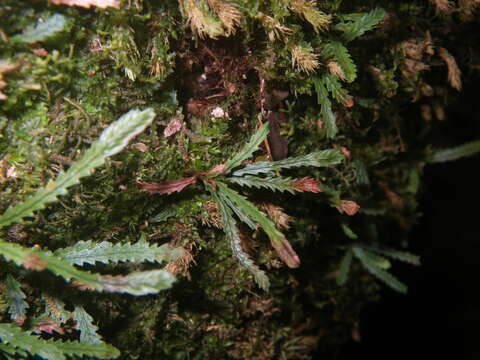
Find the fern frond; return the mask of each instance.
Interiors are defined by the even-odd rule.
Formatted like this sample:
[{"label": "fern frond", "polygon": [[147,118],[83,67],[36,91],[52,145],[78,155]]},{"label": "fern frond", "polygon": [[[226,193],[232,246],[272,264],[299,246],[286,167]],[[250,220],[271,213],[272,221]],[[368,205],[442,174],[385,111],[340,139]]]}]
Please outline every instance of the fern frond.
[{"label": "fern frond", "polygon": [[48,340],[53,344],[63,353],[67,355],[69,358],[76,357],[92,357],[98,359],[114,359],[120,356],[120,352],[114,347],[108,344],[103,343],[99,344],[92,344],[82,343],[75,341],[69,341],[63,342],[59,340],[55,341]]},{"label": "fern frond", "polygon": [[479,140],[461,145],[460,146],[446,149],[441,149],[435,150],[431,156],[426,160],[430,163],[437,163],[449,161],[453,161],[461,158],[474,155],[480,152],[480,140]]},{"label": "fern frond", "polygon": [[366,32],[371,30],[385,18],[386,14],[385,10],[381,8],[376,8],[368,13],[365,13],[345,15],[341,17],[344,22],[335,25],[335,29],[339,30],[344,32],[342,36],[343,41],[348,42],[362,35]]},{"label": "fern frond", "polygon": [[26,317],[26,312],[29,307],[28,303],[23,300],[27,297],[23,292],[20,287],[20,283],[16,280],[10,275],[7,275],[5,283],[5,289],[4,296],[7,301],[8,312],[10,315],[11,319],[20,325],[25,321]]},{"label": "fern frond", "polygon": [[396,290],[402,293],[407,293],[408,289],[406,285],[401,282],[395,277],[381,267],[379,267],[377,262],[372,260],[371,254],[369,254],[360,247],[358,246],[353,246],[352,249],[355,255],[360,261],[365,268],[373,275],[395,290]]},{"label": "fern frond", "polygon": [[344,158],[342,154],[337,150],[330,149],[309,153],[309,154],[296,157],[290,157],[282,160],[270,162],[258,162],[246,165],[245,167],[232,173],[233,176],[255,175],[262,174],[270,174],[278,170],[297,167],[329,167],[340,163]]},{"label": "fern frond", "polygon": [[341,261],[340,266],[336,280],[336,281],[339,286],[343,286],[346,282],[347,281],[353,257],[353,252],[351,248],[348,248],[348,249],[345,254]]},{"label": "fern frond", "polygon": [[243,213],[261,226],[270,239],[272,245],[281,259],[290,267],[298,267],[300,261],[297,255],[281,232],[276,228],[274,223],[263,213],[259,210],[249,201],[244,197],[221,182],[217,182],[218,190],[220,192],[238,206]]},{"label": "fern frond", "polygon": [[44,208],[47,203],[56,201],[58,196],[67,194],[67,188],[78,183],[82,177],[89,176],[94,168],[101,166],[105,162],[106,158],[115,154],[122,150],[132,138],[144,130],[152,121],[155,116],[154,111],[150,108],[142,111],[138,110],[132,110],[122,116],[105,130],[97,141],[88,149],[80,160],[69,168],[67,172],[59,174],[56,180],[51,180],[45,188],[38,189],[34,195],[28,198],[23,202],[9,207],[5,213],[0,217],[0,226],[5,226],[18,221],[27,216],[31,216],[33,212]]},{"label": "fern frond", "polygon": [[266,273],[257,266],[254,263],[246,252],[242,249],[241,241],[235,219],[233,218],[231,210],[225,201],[225,197],[212,190],[211,191],[213,199],[217,202],[222,219],[223,227],[225,233],[230,242],[230,246],[233,254],[240,264],[253,274],[255,281],[259,286],[261,288],[268,291],[270,286],[270,282]]},{"label": "fern frond", "polygon": [[97,334],[98,328],[97,326],[93,324],[93,318],[86,312],[82,306],[75,306],[73,315],[73,319],[76,323],[76,329],[80,331],[80,342],[90,344],[99,344],[103,343],[101,336]]},{"label": "fern frond", "polygon": [[420,258],[418,255],[412,254],[408,252],[391,249],[381,249],[374,246],[369,246],[363,245],[363,248],[376,253],[389,257],[393,259],[402,261],[408,263],[412,265],[417,265],[417,266],[421,265]]},{"label": "fern frond", "polygon": [[98,290],[102,287],[98,280],[98,276],[84,271],[80,271],[68,263],[58,258],[54,257],[51,253],[33,249],[24,248],[18,244],[5,242],[0,240],[0,254],[8,260],[13,262],[28,269],[40,271],[47,269],[56,275],[63,277],[67,281],[74,279],[86,285]]},{"label": "fern frond", "polygon": [[64,360],[65,358],[62,351],[55,346],[50,340],[50,342],[24,332],[21,328],[12,324],[0,324],[0,338],[2,342],[29,353],[34,356],[36,355],[49,360]]},{"label": "fern frond", "polygon": [[44,359],[51,360],[66,360],[64,354],[71,357],[77,356],[80,357],[87,356],[99,359],[112,359],[117,357],[121,354],[117,349],[110,345],[106,344],[87,344],[71,341],[64,342],[60,341],[46,340],[23,331],[21,328],[12,324],[0,324],[0,338],[3,344],[9,344],[10,350],[14,347],[16,352],[23,353],[27,352],[33,356],[38,356]]},{"label": "fern frond", "polygon": [[240,221],[244,223],[252,230],[256,230],[257,226],[255,222],[248,216],[243,212],[244,211],[237,206],[236,206],[234,202],[224,194],[222,192],[218,192],[217,196],[233,211]]},{"label": "fern frond", "polygon": [[251,157],[254,152],[258,150],[259,145],[264,141],[267,136],[269,132],[269,123],[267,122],[261,126],[239,152],[238,152],[230,159],[225,162],[225,167],[221,173],[227,173],[237,166],[241,164],[241,162]]},{"label": "fern frond", "polygon": [[100,291],[128,293],[132,295],[142,295],[151,294],[170,287],[175,280],[174,276],[167,272],[162,270],[157,270],[142,272],[135,272],[125,276],[114,276],[93,274],[88,272],[79,270],[64,260],[53,255],[52,253],[35,249],[26,249],[17,244],[7,243],[0,240],[0,252],[6,259],[14,262],[19,265],[31,270],[35,270],[39,271],[48,269],[56,275],[62,277],[68,281],[75,279],[80,287]]},{"label": "fern frond", "polygon": [[34,26],[30,26],[26,28],[23,34],[12,37],[11,40],[16,41],[27,43],[32,43],[46,40],[64,29],[67,23],[66,17],[60,14],[55,14],[50,17],[48,17],[45,21]]},{"label": "fern frond", "polygon": [[242,186],[253,188],[264,188],[269,189],[272,191],[278,191],[282,192],[286,191],[293,194],[295,190],[292,183],[293,181],[291,178],[273,177],[262,178],[253,176],[246,176],[244,177],[234,177],[228,178],[228,181],[236,184]]},{"label": "fern frond", "polygon": [[124,276],[113,276],[105,275],[100,278],[101,289],[106,292],[126,293],[138,296],[158,293],[160,291],[170,288],[175,280],[175,277],[167,271],[163,270],[150,270],[152,271],[134,272]]},{"label": "fern frond", "polygon": [[132,262],[138,263],[143,262],[156,262],[160,263],[164,261],[175,261],[182,253],[183,249],[179,248],[174,248],[167,244],[160,246],[142,241],[133,244],[129,243],[119,244],[115,244],[105,241],[98,243],[91,241],[79,241],[73,246],[56,250],[54,255],[73,265],[80,265],[89,264],[93,265],[97,262],[105,263]]},{"label": "fern frond", "polygon": [[328,97],[328,92],[323,81],[319,77],[314,77],[312,80],[314,84],[315,90],[317,94],[317,101],[320,106],[320,116],[325,128],[326,132],[327,138],[332,139],[336,136],[338,130],[333,113],[331,103]]},{"label": "fern frond", "polygon": [[343,71],[344,77],[347,82],[352,83],[356,78],[357,74],[356,70],[356,66],[353,61],[346,47],[341,43],[337,41],[333,41],[324,45],[320,54],[320,56],[324,58],[331,59],[338,63]]}]

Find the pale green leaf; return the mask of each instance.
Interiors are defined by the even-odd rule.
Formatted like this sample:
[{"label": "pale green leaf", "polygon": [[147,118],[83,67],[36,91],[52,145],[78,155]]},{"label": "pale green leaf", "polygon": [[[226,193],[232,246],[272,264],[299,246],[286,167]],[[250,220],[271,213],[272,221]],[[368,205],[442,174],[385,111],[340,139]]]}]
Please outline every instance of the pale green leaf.
[{"label": "pale green leaf", "polygon": [[24,248],[17,244],[4,242],[0,240],[0,254],[8,260],[13,262],[20,266],[24,266],[28,268],[32,268],[32,263],[42,263],[41,267],[49,270],[55,274],[62,277],[68,281],[74,279],[86,285],[91,286],[100,291],[100,284],[98,280],[98,276],[85,271],[81,271],[64,261],[58,258],[54,257],[51,253],[33,249]]},{"label": "pale green leaf", "polygon": [[152,271],[134,272],[125,276],[112,276],[106,275],[101,277],[100,280],[103,291],[110,292],[127,293],[133,295],[145,295],[158,293],[160,291],[170,288],[175,280],[175,277],[170,273],[164,270],[150,270]]},{"label": "pale green leaf", "polygon": [[44,208],[46,203],[56,201],[58,196],[67,194],[67,188],[78,183],[82,177],[90,175],[91,170],[104,164],[106,158],[117,153],[126,146],[129,140],[144,130],[152,121],[155,116],[154,111],[149,108],[143,111],[137,110],[132,110],[125,114],[107,128],[100,137],[85,153],[80,161],[70,167],[67,172],[59,174],[55,181],[50,181],[45,188],[38,189],[34,195],[28,198],[23,202],[9,207],[5,213],[0,217],[0,226],[5,226],[15,222],[19,221],[24,217],[32,215],[34,211]]},{"label": "pale green leaf", "polygon": [[474,155],[480,152],[480,140],[479,140],[461,145],[460,146],[446,149],[442,149],[434,150],[433,154],[426,160],[430,163],[437,163],[449,161],[453,161],[461,158]]},{"label": "pale green leaf", "polygon": [[233,173],[234,176],[255,175],[263,173],[268,174],[282,169],[298,167],[329,167],[340,163],[344,158],[342,154],[337,150],[324,150],[310,153],[306,155],[295,157],[290,157],[282,160],[270,162],[258,162],[246,165],[245,167],[234,172]]}]

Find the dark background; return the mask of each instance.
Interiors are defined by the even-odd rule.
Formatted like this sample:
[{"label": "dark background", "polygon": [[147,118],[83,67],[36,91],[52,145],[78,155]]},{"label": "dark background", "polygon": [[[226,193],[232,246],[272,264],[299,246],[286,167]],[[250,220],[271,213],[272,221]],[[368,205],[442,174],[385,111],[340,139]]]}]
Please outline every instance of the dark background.
[{"label": "dark background", "polygon": [[[434,359],[438,357],[454,359],[480,359],[480,262],[480,155],[453,162],[429,165],[425,167],[420,204],[422,216],[410,235],[411,252],[421,255],[422,268],[399,264],[394,265],[393,272],[410,287],[408,295],[399,294],[384,287],[382,301],[368,306],[362,311],[360,328],[362,340],[359,344],[351,340],[340,354],[339,360],[360,359]],[[480,99],[477,79],[469,78],[460,98],[447,108],[447,119],[439,127],[432,142],[440,147],[456,146],[465,142],[480,139]]]}]

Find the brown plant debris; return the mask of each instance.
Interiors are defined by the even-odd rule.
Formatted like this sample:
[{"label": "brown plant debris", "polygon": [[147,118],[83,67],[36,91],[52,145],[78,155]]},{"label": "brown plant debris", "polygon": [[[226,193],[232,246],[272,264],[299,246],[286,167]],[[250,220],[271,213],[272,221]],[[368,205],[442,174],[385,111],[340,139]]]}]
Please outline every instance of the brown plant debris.
[{"label": "brown plant debris", "polygon": [[456,90],[460,91],[462,87],[461,74],[461,70],[460,70],[454,57],[443,47],[438,47],[438,53],[442,60],[446,63],[448,71],[448,81],[451,86]]},{"label": "brown plant debris", "polygon": [[292,217],[285,213],[282,207],[269,203],[261,203],[259,206],[261,210],[264,210],[279,229],[283,228],[284,229],[289,229],[290,225],[288,224],[292,221]]},{"label": "brown plant debris", "polygon": [[179,192],[189,185],[194,183],[196,181],[196,177],[184,178],[170,181],[166,181],[158,183],[149,183],[137,181],[136,184],[140,186],[144,190],[152,194],[170,194],[174,192]]},{"label": "brown plant debris", "polygon": [[359,211],[360,207],[356,202],[349,200],[340,200],[339,204],[335,207],[339,210],[340,213],[345,213],[348,215],[352,216],[356,214]]}]

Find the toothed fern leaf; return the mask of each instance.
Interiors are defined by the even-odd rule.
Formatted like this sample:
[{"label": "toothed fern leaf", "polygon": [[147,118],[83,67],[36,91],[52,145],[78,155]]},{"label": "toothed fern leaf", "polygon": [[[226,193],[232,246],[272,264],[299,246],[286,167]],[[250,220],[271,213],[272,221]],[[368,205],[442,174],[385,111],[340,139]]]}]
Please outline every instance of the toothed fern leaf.
[{"label": "toothed fern leaf", "polygon": [[23,331],[21,328],[12,324],[0,324],[0,338],[3,343],[9,346],[8,350],[12,351],[14,349],[21,354],[28,353],[33,356],[38,356],[47,360],[66,360],[66,356],[72,357],[75,356],[81,357],[86,356],[101,359],[113,359],[120,355],[119,351],[111,345],[103,344],[86,344],[73,341],[61,342],[63,341],[46,340]]},{"label": "toothed fern leaf", "polygon": [[119,244],[115,244],[105,241],[98,243],[91,241],[78,241],[74,246],[56,250],[53,254],[73,265],[80,265],[89,264],[93,265],[98,262],[106,264],[108,263],[129,262],[139,263],[142,262],[156,262],[160,263],[164,261],[171,261],[175,260],[181,255],[183,250],[180,248],[174,248],[167,244],[160,246],[142,241],[133,244],[129,243]]},{"label": "toothed fern leaf", "polygon": [[269,189],[272,191],[289,192],[293,194],[295,190],[292,185],[292,178],[272,177],[262,178],[251,176],[246,176],[244,177],[232,177],[228,179],[228,181],[236,184],[242,186],[253,188],[264,188]]},{"label": "toothed fern leaf", "polygon": [[76,327],[80,332],[80,342],[90,344],[99,344],[103,343],[101,336],[97,333],[98,327],[93,324],[93,319],[85,310],[82,306],[76,306],[73,315],[73,319],[76,323]]},{"label": "toothed fern leaf", "polygon": [[66,194],[69,187],[78,183],[82,177],[89,176],[92,170],[97,167],[103,165],[106,159],[122,150],[127,144],[129,140],[144,130],[152,121],[155,116],[154,111],[149,108],[143,111],[137,110],[132,110],[122,116],[105,130],[97,141],[88,149],[80,160],[69,168],[67,172],[60,173],[56,179],[49,182],[46,187],[38,189],[35,194],[24,201],[8,208],[6,212],[0,217],[0,226],[5,226],[18,221],[25,217],[30,216],[36,211],[44,208],[46,204],[57,200],[58,196]]},{"label": "toothed fern leaf", "polygon": [[368,13],[352,14],[340,16],[343,22],[335,25],[335,29],[339,30],[344,32],[342,38],[345,42],[349,42],[362,35],[366,32],[371,30],[385,18],[386,14],[385,10],[381,8],[376,8]]},{"label": "toothed fern leaf", "polygon": [[365,268],[373,275],[395,290],[396,290],[402,293],[407,293],[408,289],[406,285],[401,282],[395,277],[385,270],[389,266],[385,266],[385,262],[381,261],[381,258],[373,256],[365,250],[358,246],[353,246],[352,249],[355,255],[360,261]]},{"label": "toothed fern leaf", "polygon": [[428,160],[429,163],[437,163],[449,161],[453,161],[461,158],[474,155],[480,152],[480,139],[479,141],[475,141],[464,144],[457,147],[452,148],[435,150]]},{"label": "toothed fern leaf", "polygon": [[241,164],[241,162],[251,157],[254,152],[258,150],[259,146],[266,138],[269,132],[269,123],[267,122],[261,126],[239,152],[238,152],[230,159],[226,161],[225,166],[222,173],[227,173],[237,166]]},{"label": "toothed fern leaf", "polygon": [[23,292],[20,287],[20,283],[16,280],[10,275],[7,275],[5,283],[5,291],[4,296],[7,301],[8,312],[12,320],[16,322],[21,324],[26,318],[26,312],[29,307],[28,303],[24,300],[26,296]]},{"label": "toothed fern leaf", "polygon": [[221,215],[225,233],[230,242],[231,249],[234,256],[239,262],[243,266],[253,274],[255,280],[259,287],[267,291],[269,290],[270,282],[265,272],[260,269],[251,259],[247,253],[243,250],[236,222],[232,215],[232,212],[225,200],[225,198],[213,190],[212,195],[219,207],[219,211]]},{"label": "toothed fern leaf", "polygon": [[283,169],[299,167],[326,167],[338,164],[343,160],[343,155],[337,150],[323,150],[296,157],[290,157],[282,160],[270,162],[258,162],[247,165],[243,168],[233,172],[233,176],[238,176],[264,174],[270,174],[276,171]]},{"label": "toothed fern leaf", "polygon": [[324,126],[326,133],[327,138],[332,139],[336,136],[338,130],[333,113],[332,109],[332,105],[328,97],[328,92],[323,81],[319,77],[315,77],[312,79],[317,95],[317,101],[320,106],[320,116]]}]

